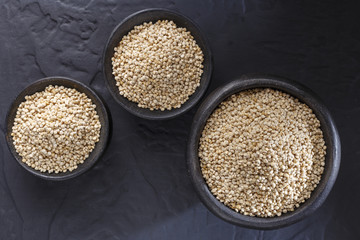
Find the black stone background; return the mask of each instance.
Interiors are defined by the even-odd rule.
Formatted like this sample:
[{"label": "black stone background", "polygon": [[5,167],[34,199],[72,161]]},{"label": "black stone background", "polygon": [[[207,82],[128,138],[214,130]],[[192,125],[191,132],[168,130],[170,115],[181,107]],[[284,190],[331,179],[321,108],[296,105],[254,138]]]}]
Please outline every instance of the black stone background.
[{"label": "black stone background", "polygon": [[[118,1],[108,0],[78,1],[68,0],[8,1],[0,0],[0,222],[0,239],[37,239],[220,239],[360,239],[360,192],[359,131],[360,113],[360,24],[359,1],[242,0],[234,1],[218,0],[197,1],[139,0]],[[214,60],[214,70],[209,92],[245,73],[253,72],[278,74],[298,81],[309,87],[320,96],[333,115],[338,127],[342,144],[342,163],[336,184],[323,206],[308,218],[291,226],[276,230],[266,231],[253,230],[234,226],[219,219],[209,212],[199,200],[187,175],[185,149],[192,118],[198,106],[176,119],[165,121],[152,121],[140,119],[129,114],[114,101],[105,87],[101,60],[104,46],[113,28],[129,14],[149,7],[160,7],[175,10],[189,17],[198,24],[209,40]],[[112,135],[107,151],[93,169],[75,179],[63,182],[48,182],[32,176],[19,166],[10,154],[5,142],[5,115],[12,101],[24,87],[40,78],[55,75],[70,77],[85,83],[97,91],[104,99],[110,110],[113,123]]]}]

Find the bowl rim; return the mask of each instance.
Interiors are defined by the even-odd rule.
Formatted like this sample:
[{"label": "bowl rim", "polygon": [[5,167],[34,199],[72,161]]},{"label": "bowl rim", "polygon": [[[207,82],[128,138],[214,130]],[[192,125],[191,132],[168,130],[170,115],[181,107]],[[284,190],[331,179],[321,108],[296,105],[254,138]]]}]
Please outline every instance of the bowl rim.
[{"label": "bowl rim", "polygon": [[[117,103],[130,113],[138,117],[150,120],[165,120],[172,119],[188,111],[198,103],[203,97],[210,83],[213,69],[213,59],[209,41],[196,23],[186,16],[178,12],[163,8],[147,8],[131,14],[126,17],[113,29],[108,39],[103,52],[102,58],[104,81],[110,93]],[[114,39],[116,33],[121,30],[121,27],[131,20],[141,15],[145,15],[152,12],[158,12],[173,15],[183,20],[183,22],[192,26],[204,46],[203,53],[208,59],[208,69],[205,75],[205,68],[201,78],[201,84],[189,98],[189,99],[180,106],[180,108],[174,108],[170,110],[155,110],[151,111],[150,109],[138,107],[134,109],[129,105],[134,103],[113,90],[111,87],[110,81],[116,81],[110,72],[111,79],[109,79],[106,67],[109,56],[111,58],[107,53],[111,43],[118,38]],[[198,91],[199,95],[195,98],[191,99]],[[126,35],[124,33],[118,40],[120,43],[121,38]],[[195,38],[194,31],[186,30],[190,31]],[[147,20],[151,22],[155,20]],[[160,17],[159,20],[164,19]],[[156,112],[159,114],[152,114]],[[132,28],[137,25],[136,23]],[[200,47],[198,40],[197,43]],[[203,63],[204,65],[205,59]]]},{"label": "bowl rim", "polygon": [[[109,134],[109,117],[105,105],[99,96],[89,87],[83,83],[68,77],[56,76],[52,76],[39,79],[27,85],[13,100],[7,112],[6,119],[6,126],[5,133],[7,145],[9,150],[16,161],[20,165],[26,170],[32,174],[45,180],[60,181],[71,179],[82,174],[91,168],[92,168],[102,155],[107,145]],[[104,120],[102,124],[102,128],[100,131],[100,137],[103,131],[102,139],[96,143],[95,147],[89,155],[99,149],[98,153],[94,157],[91,163],[81,168],[78,168],[70,172],[58,173],[62,175],[58,175],[55,173],[41,172],[29,166],[23,162],[21,156],[16,152],[11,136],[14,118],[16,117],[16,113],[20,103],[25,101],[24,97],[30,94],[26,92],[29,89],[35,87],[34,92],[29,95],[31,95],[37,92],[42,91],[48,86],[53,85],[63,86],[69,88],[73,88],[82,93],[86,94],[87,97],[96,99],[96,102],[92,101],[96,106],[97,110],[100,110]],[[75,87],[64,86],[63,84],[58,81],[65,82],[70,85],[74,85]],[[85,93],[87,90],[90,94]],[[81,167],[81,164],[77,165]]]},{"label": "bowl rim", "polygon": [[[290,225],[304,218],[312,213],[322,205],[330,192],[336,180],[340,166],[341,156],[341,147],[339,135],[333,119],[328,110],[322,102],[313,91],[303,85],[285,78],[274,75],[264,74],[247,74],[225,85],[218,88],[209,95],[202,103],[195,114],[192,125],[187,146],[187,162],[190,178],[198,195],[206,207],[214,214],[220,218],[230,223],[244,227],[259,229],[274,229]],[[329,170],[325,169],[319,184],[313,191],[310,198],[293,211],[280,216],[266,218],[246,216],[231,209],[216,199],[209,190],[201,172],[198,155],[198,144],[201,133],[210,115],[223,100],[235,93],[245,90],[255,88],[263,88],[267,87],[279,90],[289,94],[297,98],[302,102],[306,103],[314,112],[321,123],[322,131],[327,130],[329,134],[329,141],[326,143],[327,147],[326,164]],[[332,146],[330,151],[329,143]]]}]

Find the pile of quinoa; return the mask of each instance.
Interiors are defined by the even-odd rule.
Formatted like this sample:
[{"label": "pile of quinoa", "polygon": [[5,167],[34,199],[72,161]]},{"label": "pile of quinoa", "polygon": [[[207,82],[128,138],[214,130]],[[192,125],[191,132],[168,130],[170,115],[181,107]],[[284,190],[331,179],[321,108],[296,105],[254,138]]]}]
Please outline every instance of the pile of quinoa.
[{"label": "pile of quinoa", "polygon": [[18,107],[11,134],[16,151],[22,157],[22,161],[31,167],[42,172],[57,173],[75,170],[79,164],[83,163],[92,151],[99,140],[101,126],[98,115],[96,111],[96,105],[93,104],[90,98],[74,89],[61,86],[54,86],[50,85],[43,91],[25,97],[25,101],[21,103]]},{"label": "pile of quinoa", "polygon": [[243,91],[233,95],[221,103],[209,118],[203,130],[199,145],[199,155],[202,174],[211,192],[220,201],[232,209],[245,215],[264,217],[280,216],[282,214],[293,210],[310,197],[311,193],[316,187],[324,170],[325,162],[326,148],[319,120],[308,106],[288,94],[276,90],[259,88]]},{"label": "pile of quinoa", "polygon": [[201,49],[197,44],[194,38],[186,28],[177,27],[173,21],[164,20],[160,20],[155,23],[149,22],[135,27],[127,35],[123,37],[118,46],[114,48],[114,55],[112,59],[113,74],[115,78],[120,94],[129,100],[137,103],[139,107],[154,110],[170,110],[174,108],[178,108],[190,98],[200,84],[201,76],[203,72],[203,61],[204,57]]}]

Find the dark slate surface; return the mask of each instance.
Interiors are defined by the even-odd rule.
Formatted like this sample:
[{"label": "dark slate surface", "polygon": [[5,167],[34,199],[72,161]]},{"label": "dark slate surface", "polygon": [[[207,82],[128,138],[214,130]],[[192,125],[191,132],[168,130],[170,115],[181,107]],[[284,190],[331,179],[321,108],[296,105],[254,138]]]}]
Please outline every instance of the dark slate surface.
[{"label": "dark slate surface", "polygon": [[[360,175],[359,148],[360,132],[358,124],[360,120],[360,64],[359,1],[299,1],[254,0],[220,1],[215,0],[199,1],[188,0],[178,1],[105,1],[74,1],[70,0],[56,1],[1,1],[0,8],[0,129],[0,239],[8,240],[15,239],[189,239],[360,239],[360,193],[359,189]],[[337,124],[342,142],[342,163],[337,182],[325,204],[310,217],[289,227],[270,231],[251,230],[230,225],[212,215],[202,204],[195,193],[187,174],[185,159],[185,148],[192,118],[197,107],[180,117],[167,121],[147,121],[133,116],[117,105],[105,87],[101,63],[103,48],[113,28],[126,16],[136,11],[150,7],[161,7],[178,11],[193,19],[201,28],[209,40],[214,55],[214,70],[209,92],[243,74],[251,72],[263,72],[281,75],[298,81],[309,87],[319,95],[332,113]],[[60,75],[77,79],[95,89],[105,100],[110,110],[113,123],[112,136],[106,153],[93,169],[81,176],[67,182],[48,182],[32,176],[19,166],[10,154],[5,142],[4,133],[6,111],[17,94],[27,85],[42,77]]]}]

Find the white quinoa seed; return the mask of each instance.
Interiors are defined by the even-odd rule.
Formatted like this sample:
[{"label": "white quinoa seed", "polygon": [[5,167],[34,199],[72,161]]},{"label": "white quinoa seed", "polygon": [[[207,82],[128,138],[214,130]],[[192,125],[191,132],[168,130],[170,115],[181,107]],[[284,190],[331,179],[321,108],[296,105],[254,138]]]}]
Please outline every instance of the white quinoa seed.
[{"label": "white quinoa seed", "polygon": [[245,215],[264,217],[279,216],[283,213],[292,211],[310,197],[311,193],[316,187],[324,170],[325,162],[326,148],[319,120],[308,106],[288,94],[276,90],[259,88],[240,92],[231,96],[220,104],[218,108],[211,114],[204,128],[199,144],[199,154],[201,170],[209,188],[216,198],[230,208]]},{"label": "white quinoa seed", "polygon": [[92,151],[99,140],[101,126],[98,115],[96,111],[96,107],[88,97],[74,89],[61,86],[54,86],[50,85],[43,91],[25,97],[25,101],[21,103],[18,107],[11,134],[16,151],[22,157],[22,161],[31,167],[42,172],[57,173],[75,170],[79,164],[83,163]]},{"label": "white quinoa seed", "polygon": [[197,44],[190,32],[183,28],[178,28],[173,21],[164,20],[160,20],[153,24],[151,22],[136,26],[127,35],[123,37],[118,46],[114,48],[114,55],[112,59],[113,74],[115,78],[120,94],[129,100],[137,103],[139,107],[154,110],[170,110],[174,108],[179,108],[195,91],[200,84],[201,76],[203,72],[203,54],[201,49]]}]

